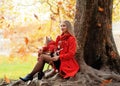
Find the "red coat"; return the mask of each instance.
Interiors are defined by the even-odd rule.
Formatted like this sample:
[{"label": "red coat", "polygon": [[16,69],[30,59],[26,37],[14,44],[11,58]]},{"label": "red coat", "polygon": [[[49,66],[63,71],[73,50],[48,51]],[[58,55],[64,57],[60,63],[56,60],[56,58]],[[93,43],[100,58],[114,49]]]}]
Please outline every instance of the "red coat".
[{"label": "red coat", "polygon": [[[56,48],[56,42],[52,40],[45,46],[41,48],[43,48],[43,53],[51,55],[51,53],[54,53],[54,51]],[[38,55],[38,60],[37,58],[38,62],[40,60],[39,56],[39,52]]]},{"label": "red coat", "polygon": [[62,78],[72,77],[77,73],[80,67],[79,66],[74,57],[75,57],[76,49],[76,41],[75,37],[71,35],[68,33],[67,34],[63,34],[57,37],[56,42],[57,46],[61,45],[60,46],[60,48],[61,50],[59,55],[61,64],[60,65],[60,70],[59,68],[60,74],[64,77]]},{"label": "red coat", "polygon": [[50,41],[47,45],[43,47],[43,52],[54,52],[55,48],[56,48],[56,44],[55,41]]}]

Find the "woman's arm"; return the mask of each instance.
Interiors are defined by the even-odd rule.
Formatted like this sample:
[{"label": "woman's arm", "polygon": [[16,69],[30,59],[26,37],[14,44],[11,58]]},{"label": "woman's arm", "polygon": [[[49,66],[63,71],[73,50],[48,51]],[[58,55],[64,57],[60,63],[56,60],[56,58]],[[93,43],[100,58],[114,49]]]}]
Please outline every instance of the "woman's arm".
[{"label": "woman's arm", "polygon": [[70,37],[68,40],[69,45],[67,46],[69,46],[68,51],[67,53],[63,54],[61,54],[59,55],[60,59],[67,59],[65,60],[73,58],[76,52],[76,39],[74,37]]}]

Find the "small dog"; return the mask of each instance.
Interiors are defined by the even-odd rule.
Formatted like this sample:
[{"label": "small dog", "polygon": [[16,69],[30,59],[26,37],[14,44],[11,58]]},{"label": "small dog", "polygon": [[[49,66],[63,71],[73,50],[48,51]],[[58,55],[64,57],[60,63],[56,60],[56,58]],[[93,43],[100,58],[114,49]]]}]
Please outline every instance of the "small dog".
[{"label": "small dog", "polygon": [[42,54],[44,54],[51,55],[49,56],[53,57],[53,54],[56,48],[55,44],[55,40],[54,42],[51,37],[47,37],[46,35],[45,44],[45,45],[42,50],[42,53],[41,52],[41,48],[38,52],[38,57]]}]

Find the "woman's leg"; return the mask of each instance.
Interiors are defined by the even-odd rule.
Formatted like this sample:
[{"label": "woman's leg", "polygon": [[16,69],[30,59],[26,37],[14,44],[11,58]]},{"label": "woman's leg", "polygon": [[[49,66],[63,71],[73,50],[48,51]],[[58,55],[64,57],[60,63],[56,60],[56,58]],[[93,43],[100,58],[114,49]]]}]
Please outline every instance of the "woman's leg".
[{"label": "woman's leg", "polygon": [[48,62],[52,61],[51,57],[48,55],[43,54],[39,57],[37,58],[39,58],[36,64],[30,74],[32,76],[38,72],[42,72],[43,68],[45,63],[50,63]]},{"label": "woman's leg", "polygon": [[[38,72],[41,73],[43,69],[45,62],[48,63],[53,60],[51,58],[49,55],[41,54],[40,57],[37,58],[39,58],[36,64],[31,72],[32,73],[29,73],[26,77],[22,78],[20,77],[21,80],[25,81],[32,80],[34,75]],[[41,79],[42,77],[39,76],[38,78]],[[44,74],[40,75],[43,76],[43,75]],[[39,78],[39,77],[40,77],[41,78]]]}]

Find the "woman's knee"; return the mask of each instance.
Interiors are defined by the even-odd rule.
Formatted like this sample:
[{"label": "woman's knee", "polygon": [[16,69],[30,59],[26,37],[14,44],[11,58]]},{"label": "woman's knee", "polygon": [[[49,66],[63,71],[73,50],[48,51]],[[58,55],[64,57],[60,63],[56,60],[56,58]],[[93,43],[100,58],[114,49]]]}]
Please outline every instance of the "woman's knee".
[{"label": "woman's knee", "polygon": [[41,61],[42,60],[46,62],[50,62],[51,61],[51,57],[48,55],[42,54],[38,57],[38,61]]},{"label": "woman's knee", "polygon": [[43,60],[43,55],[41,55],[36,59],[39,61]]}]

